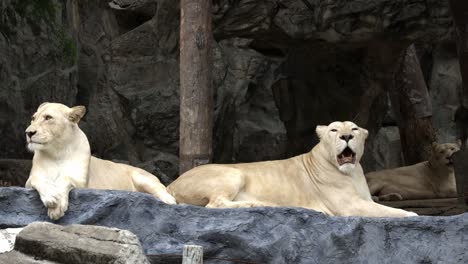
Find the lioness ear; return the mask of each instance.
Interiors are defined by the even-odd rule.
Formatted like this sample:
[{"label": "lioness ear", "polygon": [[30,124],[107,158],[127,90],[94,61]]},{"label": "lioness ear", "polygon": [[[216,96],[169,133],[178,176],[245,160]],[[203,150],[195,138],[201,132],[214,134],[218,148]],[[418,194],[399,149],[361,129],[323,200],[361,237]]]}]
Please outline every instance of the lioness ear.
[{"label": "lioness ear", "polygon": [[76,106],[71,108],[71,111],[69,115],[69,120],[75,123],[78,123],[85,114],[86,112],[86,107],[84,106]]},{"label": "lioness ear", "polygon": [[456,144],[460,147],[461,147],[463,142],[462,141],[461,139],[457,139]]},{"label": "lioness ear", "polygon": [[318,137],[320,138],[318,139],[321,139],[325,133],[327,128],[328,127],[323,125],[318,125],[316,128],[316,132]]},{"label": "lioness ear", "polygon": [[45,102],[41,104],[38,108],[38,109],[49,103],[50,102]]},{"label": "lioness ear", "polygon": [[432,142],[431,146],[433,150],[434,149],[435,151],[435,148],[436,150],[438,145],[437,142]]},{"label": "lioness ear", "polygon": [[361,128],[361,129],[364,134],[366,140],[369,134],[368,130],[367,130],[363,128]]}]

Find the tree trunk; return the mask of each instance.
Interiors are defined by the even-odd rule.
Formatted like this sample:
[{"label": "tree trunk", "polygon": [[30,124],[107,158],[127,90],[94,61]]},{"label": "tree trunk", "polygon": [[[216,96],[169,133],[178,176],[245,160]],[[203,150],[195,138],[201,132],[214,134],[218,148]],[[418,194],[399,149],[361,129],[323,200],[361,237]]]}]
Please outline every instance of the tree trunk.
[{"label": "tree trunk", "polygon": [[461,76],[463,81],[461,96],[462,94],[462,102],[465,108],[468,108],[468,1],[464,0],[449,0],[450,6],[452,13],[453,19],[455,24],[456,36]]},{"label": "tree trunk", "polygon": [[455,120],[457,128],[458,138],[462,139],[462,151],[454,154],[454,166],[456,179],[458,198],[460,203],[464,205],[466,211],[468,207],[468,175],[466,169],[466,159],[468,156],[468,149],[466,148],[466,144],[468,137],[468,1],[464,0],[449,0],[451,10],[456,32],[456,40],[462,81],[462,85],[460,93],[460,105],[455,114]]},{"label": "tree trunk", "polygon": [[399,109],[399,118],[398,122],[404,159],[406,165],[411,165],[423,161],[428,160],[430,155],[432,142],[436,141],[436,134],[431,122],[432,112],[432,107],[429,95],[422,71],[413,44],[407,49],[401,64],[400,70],[397,72],[396,79],[395,90],[398,94],[398,99],[394,96],[398,101]]},{"label": "tree trunk", "polygon": [[355,115],[352,121],[358,125],[365,128],[369,131],[369,135],[366,141],[364,155],[361,162],[366,171],[374,171],[379,168],[377,158],[373,153],[376,143],[375,138],[382,125],[388,109],[388,99],[387,95],[393,82],[400,55],[407,45],[399,42],[394,42],[386,40],[379,40],[370,43],[367,47],[364,64],[364,71],[368,82],[367,87],[360,99],[359,106]]},{"label": "tree trunk", "polygon": [[392,105],[397,121],[399,127],[403,153],[405,162],[407,165],[416,163],[428,159],[430,152],[431,143],[436,139],[435,132],[431,123],[431,105],[425,81],[413,45],[410,46],[406,43],[383,40],[378,42],[371,43],[368,48],[367,61],[370,74],[370,84],[375,86],[375,89],[382,90],[389,92]]},{"label": "tree trunk", "polygon": [[458,53],[461,77],[462,77],[462,86],[459,92],[460,100],[460,105],[455,114],[455,120],[457,128],[457,137],[461,139],[463,144],[462,149],[466,149],[466,142],[468,138],[468,2],[465,0],[451,0],[449,1],[455,26],[457,49]]},{"label": "tree trunk", "polygon": [[180,50],[180,143],[179,147],[180,165],[179,169],[181,174],[190,169],[201,164],[210,163],[212,156],[212,145],[213,99],[211,86],[210,47],[212,35],[211,20],[211,1],[207,0],[181,0]]}]

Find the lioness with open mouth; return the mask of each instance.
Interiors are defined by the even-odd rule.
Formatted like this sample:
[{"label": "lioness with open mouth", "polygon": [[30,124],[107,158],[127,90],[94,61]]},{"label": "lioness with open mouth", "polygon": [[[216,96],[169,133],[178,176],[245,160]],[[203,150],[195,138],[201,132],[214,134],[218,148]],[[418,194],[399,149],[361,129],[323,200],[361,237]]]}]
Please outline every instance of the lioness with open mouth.
[{"label": "lioness with open mouth", "polygon": [[310,208],[330,215],[347,216],[396,217],[415,216],[415,213],[380,205],[372,201],[361,166],[359,162],[363,154],[365,140],[368,134],[367,130],[360,128],[351,122],[334,122],[327,126],[317,126],[316,131],[321,141],[308,153],[284,160],[225,165],[212,164],[200,166],[186,172],[168,186],[168,191],[176,198],[177,202],[209,207],[220,207],[229,208],[263,206],[292,206]]},{"label": "lioness with open mouth", "polygon": [[431,149],[431,154],[429,160],[412,165],[403,167],[372,172],[365,174],[371,194],[379,201],[385,201],[411,199],[420,199],[443,198],[457,197],[456,184],[452,158],[454,153],[460,150],[461,141],[455,143],[448,143],[440,144],[433,142]]},{"label": "lioness with open mouth", "polygon": [[48,209],[48,214],[50,218],[55,220],[61,218],[68,208],[68,194],[74,188],[87,188],[138,191],[151,194],[168,204],[176,204],[175,200],[155,176],[141,169],[127,165],[100,159],[91,156],[90,147],[87,137],[79,127],[78,123],[85,114],[86,110],[84,106],[77,106],[70,108],[62,104],[54,103],[43,103],[32,117],[31,125],[25,130],[28,149],[34,152],[33,163],[29,178],[26,183],[26,188],[33,188],[37,190],[43,203]]}]

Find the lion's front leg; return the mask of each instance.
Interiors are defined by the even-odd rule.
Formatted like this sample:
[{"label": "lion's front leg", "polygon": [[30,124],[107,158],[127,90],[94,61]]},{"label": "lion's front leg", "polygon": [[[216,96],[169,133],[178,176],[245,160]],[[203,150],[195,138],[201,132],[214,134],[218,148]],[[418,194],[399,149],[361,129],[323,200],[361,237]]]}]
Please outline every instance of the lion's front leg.
[{"label": "lion's front leg", "polygon": [[58,200],[57,206],[53,207],[48,207],[48,216],[53,220],[57,220],[64,216],[65,213],[68,209],[68,193],[65,195],[61,195]]},{"label": "lion's front leg", "polygon": [[208,208],[238,208],[259,207],[274,207],[279,205],[270,202],[260,201],[255,200],[249,201],[233,201],[229,199],[224,196],[215,196],[210,199],[210,202],[205,206]]},{"label": "lion's front leg", "polygon": [[57,220],[64,216],[65,212],[68,210],[69,202],[69,193],[72,189],[77,188],[85,187],[88,180],[88,170],[82,170],[81,167],[77,167],[74,173],[64,176],[60,177],[54,184],[55,190],[56,190],[57,202],[56,206],[48,207],[48,215],[52,220]]},{"label": "lion's front leg", "polygon": [[68,180],[64,180],[54,183],[40,184],[36,184],[32,183],[32,187],[38,191],[41,200],[44,205],[48,210],[48,216],[53,220],[57,220],[64,215],[68,208],[68,198],[70,190],[73,189],[73,185]]},{"label": "lion's front leg", "polygon": [[40,198],[45,207],[50,208],[54,208],[58,206],[61,198],[58,192],[49,190],[48,192],[42,192],[38,191],[40,195]]},{"label": "lion's front leg", "polygon": [[59,182],[59,197],[58,206],[55,208],[49,208],[48,213],[49,217],[54,220],[56,220],[64,216],[65,212],[68,210],[69,200],[69,194],[71,190],[75,188],[75,184],[72,182],[70,178],[66,177],[67,178],[63,178],[63,180]]},{"label": "lion's front leg", "polygon": [[347,209],[343,215],[351,216],[352,215],[356,216],[375,217],[406,217],[417,216],[417,214],[413,212],[406,211],[401,209],[394,208],[378,204],[371,201],[360,200],[349,203],[352,205]]},{"label": "lion's front leg", "polygon": [[35,189],[38,193],[41,200],[45,207],[49,208],[52,207],[56,207],[58,204],[59,199],[59,195],[55,187],[45,183],[32,180],[29,178],[26,184],[26,188],[31,188]]}]

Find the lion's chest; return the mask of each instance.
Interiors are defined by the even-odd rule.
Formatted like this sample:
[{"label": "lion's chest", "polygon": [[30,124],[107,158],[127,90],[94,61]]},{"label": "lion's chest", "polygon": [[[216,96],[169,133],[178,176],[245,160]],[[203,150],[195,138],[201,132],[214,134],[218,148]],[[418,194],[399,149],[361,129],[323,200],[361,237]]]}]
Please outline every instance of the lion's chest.
[{"label": "lion's chest", "polygon": [[434,183],[433,184],[433,189],[435,193],[438,197],[454,197],[457,195],[456,188],[455,178],[453,174],[447,177],[444,181],[438,181]]},{"label": "lion's chest", "polygon": [[39,181],[43,184],[46,184],[51,186],[56,185],[60,185],[66,182],[72,182],[79,187],[85,187],[80,183],[86,179],[87,171],[86,166],[79,162],[75,162],[67,160],[63,161],[42,160],[39,166],[33,165],[33,168],[31,172],[33,186],[35,182]]},{"label": "lion's chest", "polygon": [[354,187],[360,197],[366,200],[371,200],[371,197],[370,192],[368,186],[364,177],[363,176],[361,177],[357,177],[352,180],[353,184]]}]

